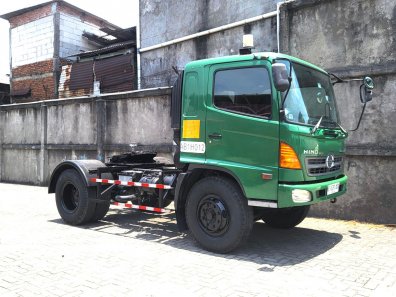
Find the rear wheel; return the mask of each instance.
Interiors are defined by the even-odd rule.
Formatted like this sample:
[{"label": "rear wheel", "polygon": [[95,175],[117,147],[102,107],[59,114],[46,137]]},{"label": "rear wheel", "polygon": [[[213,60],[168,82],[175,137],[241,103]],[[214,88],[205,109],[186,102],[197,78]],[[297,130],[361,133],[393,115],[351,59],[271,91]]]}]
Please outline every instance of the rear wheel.
[{"label": "rear wheel", "polygon": [[289,229],[295,227],[303,221],[307,215],[310,208],[308,204],[307,206],[302,206],[286,208],[274,209],[269,209],[262,217],[263,221],[270,226],[276,228],[285,229]]},{"label": "rear wheel", "polygon": [[107,213],[110,207],[110,203],[106,201],[107,202],[100,203],[96,203],[96,205],[94,213],[91,219],[90,218],[90,222],[95,222],[102,219]]},{"label": "rear wheel", "polygon": [[222,253],[226,253],[232,251],[246,241],[251,232],[253,221],[253,213],[252,208],[247,205],[247,200],[241,192],[238,186],[230,180],[225,178],[212,176],[213,177],[207,177],[197,182],[191,189],[187,199],[186,208],[186,221],[192,235],[195,239],[204,249],[215,252]]},{"label": "rear wheel", "polygon": [[89,199],[89,190],[82,179],[79,173],[73,169],[68,169],[61,174],[56,185],[56,203],[59,214],[66,223],[73,225],[79,225],[91,221],[95,213],[96,204]]}]

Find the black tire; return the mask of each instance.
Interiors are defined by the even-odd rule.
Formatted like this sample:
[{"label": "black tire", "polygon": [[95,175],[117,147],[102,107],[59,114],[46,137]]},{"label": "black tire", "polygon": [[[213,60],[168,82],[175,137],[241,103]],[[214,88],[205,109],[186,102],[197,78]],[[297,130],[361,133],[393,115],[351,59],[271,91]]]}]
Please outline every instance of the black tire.
[{"label": "black tire", "polygon": [[108,211],[110,207],[110,203],[96,203],[96,205],[94,213],[91,219],[90,218],[90,222],[96,222],[104,218]]},{"label": "black tire", "polygon": [[310,208],[308,204],[307,206],[302,206],[286,208],[274,209],[269,209],[266,213],[262,218],[265,223],[272,227],[282,229],[289,229],[295,227],[303,221],[307,215]]},{"label": "black tire", "polygon": [[213,252],[222,253],[227,253],[235,249],[244,243],[249,236],[253,225],[253,209],[247,205],[247,200],[244,196],[239,188],[233,181],[221,177],[211,176],[198,181],[192,188],[188,194],[186,206],[186,220],[190,231],[195,240],[205,249]]},{"label": "black tire", "polygon": [[85,184],[80,174],[75,169],[66,169],[60,176],[56,185],[56,204],[60,215],[65,222],[72,225],[80,225],[91,221],[95,213],[96,203],[91,201],[89,195],[89,189]]}]

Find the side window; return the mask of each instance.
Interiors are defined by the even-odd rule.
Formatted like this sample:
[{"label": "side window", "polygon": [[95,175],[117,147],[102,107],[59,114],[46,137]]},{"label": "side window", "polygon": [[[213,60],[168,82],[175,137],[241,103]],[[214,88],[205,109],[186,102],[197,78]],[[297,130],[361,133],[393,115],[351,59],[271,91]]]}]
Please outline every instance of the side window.
[{"label": "side window", "polygon": [[215,74],[214,85],[214,105],[218,108],[234,112],[263,117],[271,117],[271,87],[267,68],[260,67],[250,68],[242,68],[217,71]]},{"label": "side window", "polygon": [[184,94],[183,111],[183,115],[186,116],[195,116],[197,115],[198,103],[198,74],[195,72],[189,72],[188,74],[187,72],[184,82]]}]

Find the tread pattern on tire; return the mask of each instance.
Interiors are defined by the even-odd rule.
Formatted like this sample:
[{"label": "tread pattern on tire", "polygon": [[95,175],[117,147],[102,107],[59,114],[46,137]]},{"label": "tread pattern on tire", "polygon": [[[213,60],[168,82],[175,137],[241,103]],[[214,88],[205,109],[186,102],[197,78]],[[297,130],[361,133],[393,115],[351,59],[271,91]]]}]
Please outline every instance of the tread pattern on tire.
[{"label": "tread pattern on tire", "polygon": [[[56,204],[60,215],[65,222],[72,225],[80,225],[85,223],[90,222],[94,215],[96,206],[94,202],[90,201],[89,196],[89,189],[87,188],[80,175],[76,170],[72,169],[66,169],[60,176],[57,182],[56,187]],[[79,192],[79,203],[76,209],[72,212],[66,210],[62,204],[63,195],[63,191],[66,184],[72,184]]]},{"label": "tread pattern on tire", "polygon": [[262,218],[265,223],[274,228],[285,229],[289,229],[294,227],[301,223],[305,218],[311,206],[307,205],[305,206],[301,206],[293,207],[285,209],[272,209],[266,214]]}]

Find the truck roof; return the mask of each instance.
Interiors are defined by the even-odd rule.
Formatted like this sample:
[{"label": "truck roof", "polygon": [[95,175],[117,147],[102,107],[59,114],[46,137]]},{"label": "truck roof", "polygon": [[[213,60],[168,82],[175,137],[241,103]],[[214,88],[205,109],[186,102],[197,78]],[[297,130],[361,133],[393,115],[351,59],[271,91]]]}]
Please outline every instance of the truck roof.
[{"label": "truck roof", "polygon": [[315,69],[324,73],[328,74],[328,72],[321,68],[313,64],[301,59],[291,56],[284,54],[272,52],[257,52],[259,53],[254,53],[246,55],[234,55],[218,57],[200,60],[193,61],[188,63],[185,68],[186,70],[189,68],[203,67],[209,65],[224,63],[241,61],[245,61],[257,59],[268,59],[271,63],[275,59],[284,58],[288,59],[292,61]]}]

